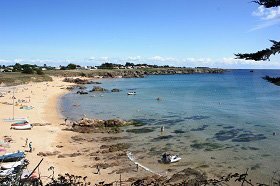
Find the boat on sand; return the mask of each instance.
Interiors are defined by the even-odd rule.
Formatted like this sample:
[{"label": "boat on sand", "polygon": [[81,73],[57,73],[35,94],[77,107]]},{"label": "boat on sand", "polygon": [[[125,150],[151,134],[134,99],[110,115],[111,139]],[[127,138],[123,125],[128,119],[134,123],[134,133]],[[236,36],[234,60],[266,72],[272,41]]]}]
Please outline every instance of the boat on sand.
[{"label": "boat on sand", "polygon": [[10,125],[12,126],[20,126],[28,124],[28,121],[27,120],[23,120],[21,121],[16,122],[12,124]]},{"label": "boat on sand", "polygon": [[24,124],[18,123],[20,124],[13,124],[11,125],[11,129],[18,130],[30,130],[32,127],[32,125],[28,123],[22,123]]}]

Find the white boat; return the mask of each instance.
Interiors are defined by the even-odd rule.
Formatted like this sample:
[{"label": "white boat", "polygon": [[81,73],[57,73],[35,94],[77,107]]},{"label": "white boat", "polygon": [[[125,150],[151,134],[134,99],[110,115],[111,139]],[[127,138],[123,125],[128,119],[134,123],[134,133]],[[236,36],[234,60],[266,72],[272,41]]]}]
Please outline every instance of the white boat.
[{"label": "white boat", "polygon": [[127,95],[136,95],[136,92],[128,92]]},{"label": "white boat", "polygon": [[177,155],[172,155],[165,153],[162,155],[161,162],[164,163],[173,163],[178,161],[181,160],[181,159],[182,158]]},{"label": "white boat", "polygon": [[24,159],[20,160],[22,161],[11,162],[1,163],[0,167],[2,168],[0,169],[5,169],[5,170],[14,168],[23,164],[24,163]]},{"label": "white boat", "polygon": [[177,155],[172,155],[170,158],[170,163],[173,163],[178,161],[181,160],[181,159],[182,158]]},{"label": "white boat", "polygon": [[11,129],[20,130],[30,130],[32,127],[32,125],[28,123],[28,124],[13,126],[11,126]]}]

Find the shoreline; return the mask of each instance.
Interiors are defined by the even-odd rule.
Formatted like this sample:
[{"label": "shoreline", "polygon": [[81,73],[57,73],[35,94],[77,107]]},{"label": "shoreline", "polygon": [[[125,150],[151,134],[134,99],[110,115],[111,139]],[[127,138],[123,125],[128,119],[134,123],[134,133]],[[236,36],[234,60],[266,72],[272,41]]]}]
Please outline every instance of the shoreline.
[{"label": "shoreline", "polygon": [[[60,105],[61,98],[69,92],[66,88],[75,84],[63,82],[64,77],[53,77],[53,82],[42,82],[36,83],[32,82],[27,84],[10,87],[0,87],[1,92],[6,92],[5,96],[0,98],[0,113],[4,113],[0,118],[0,142],[4,141],[4,136],[7,136],[13,140],[7,147],[0,147],[1,149],[5,149],[5,152],[0,152],[0,155],[20,150],[25,151],[26,159],[30,161],[27,169],[33,170],[43,157],[44,159],[39,168],[39,173],[44,184],[51,180],[46,178],[51,175],[51,171],[47,170],[52,166],[54,167],[55,177],[59,174],[63,175],[67,173],[80,176],[87,176],[89,182],[96,183],[104,181],[110,183],[119,180],[119,174],[114,173],[114,169],[109,165],[115,166],[114,162],[110,162],[110,158],[113,154],[99,154],[101,144],[107,144],[107,142],[102,143],[98,140],[108,137],[112,135],[100,134],[96,134],[94,141],[86,141],[86,137],[82,143],[78,139],[85,135],[65,130],[66,127],[63,114]],[[36,125],[30,130],[10,130],[10,124],[2,119],[11,118],[12,114],[12,89],[15,89],[15,102],[21,102],[15,108],[15,118],[23,117],[28,119],[30,123]],[[33,152],[27,152],[28,148],[24,146],[26,138],[28,138],[28,142],[32,141]],[[31,106],[34,108],[30,110],[20,109],[20,105]],[[102,174],[96,174],[96,165],[100,164]],[[124,180],[130,177],[128,173],[121,176]],[[98,161],[92,159],[93,153],[95,158],[100,157]],[[128,162],[127,156],[125,156],[126,162]],[[150,173],[143,173],[146,175],[152,174]],[[117,156],[117,152],[113,155]],[[110,165],[106,162],[112,163]],[[38,169],[35,171],[38,173]]]}]

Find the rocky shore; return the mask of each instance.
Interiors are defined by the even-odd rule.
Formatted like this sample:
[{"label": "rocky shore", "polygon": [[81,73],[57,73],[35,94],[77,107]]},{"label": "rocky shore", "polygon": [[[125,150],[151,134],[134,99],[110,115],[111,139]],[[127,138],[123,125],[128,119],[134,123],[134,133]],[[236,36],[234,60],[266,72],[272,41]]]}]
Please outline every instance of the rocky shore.
[{"label": "rocky shore", "polygon": [[[224,69],[214,68],[181,68],[177,67],[171,68],[172,67],[168,68],[157,68],[135,69],[99,69],[90,71],[88,70],[68,70],[48,71],[47,74],[57,76],[72,77],[79,76],[93,78],[142,78],[148,75],[164,75],[185,74],[207,74],[211,73],[220,74],[225,72],[225,70]],[[73,83],[84,84],[88,84],[88,82],[84,83],[74,81]]]}]

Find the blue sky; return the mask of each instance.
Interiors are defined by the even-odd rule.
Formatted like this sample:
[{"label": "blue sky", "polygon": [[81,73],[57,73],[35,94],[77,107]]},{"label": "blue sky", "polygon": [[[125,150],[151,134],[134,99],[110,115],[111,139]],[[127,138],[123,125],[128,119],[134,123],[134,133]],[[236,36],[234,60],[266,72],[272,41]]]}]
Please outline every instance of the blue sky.
[{"label": "blue sky", "polygon": [[234,53],[243,52],[253,52],[270,46],[269,39],[279,40],[280,9],[265,9],[257,5],[244,0],[227,1],[223,0],[207,1],[165,0],[2,0],[0,4],[0,64],[29,63],[33,63],[57,65],[72,62],[83,65],[91,64],[95,65],[105,62],[123,63],[127,61],[138,63],[166,64],[178,66],[205,66],[231,68],[280,68],[280,56],[273,57],[270,62],[259,62],[234,60]]}]

